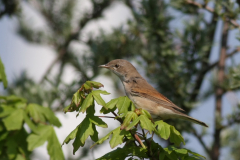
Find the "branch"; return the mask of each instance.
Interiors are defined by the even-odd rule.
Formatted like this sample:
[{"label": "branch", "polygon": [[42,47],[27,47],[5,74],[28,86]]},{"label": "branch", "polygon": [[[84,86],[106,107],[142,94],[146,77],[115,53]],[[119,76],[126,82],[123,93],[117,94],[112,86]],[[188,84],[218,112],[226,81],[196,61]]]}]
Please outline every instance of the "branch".
[{"label": "branch", "polygon": [[[189,4],[196,6],[200,8],[202,8],[212,13],[215,13],[214,9],[211,8],[206,5],[203,5],[197,2],[190,0],[185,0],[186,3]],[[235,19],[232,19],[228,17],[226,17],[226,21],[230,23],[235,27],[240,29],[240,26]]]},{"label": "branch", "polygon": [[[191,95],[190,97],[190,101],[195,101],[199,93],[199,91],[201,87],[203,81],[206,73],[207,73],[208,70],[206,69],[209,64],[208,64],[206,60],[205,62],[204,59],[201,63],[202,71],[200,71],[196,80],[196,82]],[[216,14],[213,14],[213,16],[211,22],[208,27],[213,28],[210,30],[209,37],[209,41],[212,42],[214,41],[214,36],[216,28],[217,22],[218,21],[215,21]],[[209,59],[211,53],[211,49],[210,49],[206,52],[205,59]]]},{"label": "branch", "polygon": [[54,66],[54,65],[58,63],[58,61],[60,61],[65,53],[65,50],[62,50],[59,54],[55,60],[54,58],[54,60],[50,65],[44,74],[41,80],[40,79],[40,84],[43,83],[43,82],[46,78],[47,76],[50,72]]},{"label": "branch", "polygon": [[116,117],[108,116],[98,116],[96,117],[108,118],[113,118],[114,119]]},{"label": "branch", "polygon": [[[223,129],[230,127],[234,124],[236,123],[240,123],[240,111],[236,111],[234,112],[233,113],[233,114],[229,116],[227,123],[224,127],[223,125]],[[240,110],[240,107],[239,108]]]},{"label": "branch", "polygon": [[212,149],[211,158],[215,160],[218,160],[220,155],[221,144],[220,141],[221,141],[220,136],[222,129],[221,121],[222,117],[222,97],[224,93],[224,91],[222,87],[220,87],[221,85],[224,81],[224,74],[226,56],[227,46],[227,40],[228,36],[229,24],[228,22],[224,22],[223,29],[222,28],[221,46],[221,51],[218,65],[217,82],[218,83],[215,92],[216,101],[215,112],[215,119],[214,138],[213,145]]},{"label": "branch", "polygon": [[[109,6],[112,1],[113,0],[107,1],[109,0],[105,0],[100,3],[97,3],[93,1],[92,0],[93,4],[93,10],[92,14],[85,14],[85,16],[84,18],[80,20],[79,25],[66,39],[65,43],[64,44],[60,46],[56,46],[57,50],[59,51],[59,55],[58,56],[51,64],[48,68],[40,82],[41,84],[50,72],[55,64],[59,61],[61,61],[64,56],[67,52],[67,49],[71,41],[74,40],[78,39],[78,37],[80,33],[82,30],[90,20],[96,19],[101,17],[104,10]],[[44,16],[47,16],[47,14],[44,14]],[[48,17],[45,18],[48,19]]]},{"label": "branch", "polygon": [[230,127],[234,124],[236,123],[240,123],[240,116],[236,117],[235,117],[231,119],[229,119],[227,125],[223,126],[223,129]]},{"label": "branch", "polygon": [[206,145],[202,138],[202,136],[197,133],[194,127],[192,127],[193,135],[196,137],[203,147],[206,153],[210,156],[211,154],[210,150]]},{"label": "branch", "polygon": [[[218,65],[219,61],[217,61],[213,63],[206,68],[203,72],[206,72],[210,70],[216,66]],[[240,47],[237,47],[235,50],[230,53],[226,55],[226,59],[227,58],[231,57],[240,51]]]}]

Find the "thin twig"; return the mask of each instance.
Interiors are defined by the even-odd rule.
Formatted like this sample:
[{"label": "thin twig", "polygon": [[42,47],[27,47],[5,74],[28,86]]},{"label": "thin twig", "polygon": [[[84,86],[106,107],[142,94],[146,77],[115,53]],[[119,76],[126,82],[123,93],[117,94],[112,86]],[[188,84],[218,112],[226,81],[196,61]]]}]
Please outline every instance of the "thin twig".
[{"label": "thin twig", "polygon": [[[41,84],[47,76],[55,65],[60,61],[62,60],[65,54],[67,54],[67,50],[69,45],[72,40],[78,39],[78,37],[81,32],[88,22],[94,19],[97,19],[101,17],[103,12],[112,2],[113,1],[104,1],[96,5],[92,5],[94,6],[93,11],[91,14],[85,14],[85,17],[84,17],[79,21],[78,26],[75,30],[73,30],[71,34],[66,37],[66,40],[63,45],[58,46],[57,43],[55,47],[56,47],[59,53],[59,54],[57,57],[51,64],[48,68],[40,82]],[[43,12],[44,11],[41,7],[41,5],[38,6],[39,9],[45,17],[46,19],[51,22],[51,18],[50,21],[48,16],[47,13]],[[51,25],[54,27],[56,26]]]},{"label": "thin twig", "polygon": [[[206,5],[203,5],[197,2],[190,0],[186,0],[185,2],[192,5],[196,6],[200,8],[202,8],[212,13],[215,13],[214,9],[211,8]],[[240,29],[240,26],[235,19],[232,19],[228,17],[226,17],[226,21],[230,22],[233,26]]]},{"label": "thin twig", "polygon": [[134,138],[138,141],[143,148],[146,149],[146,147],[141,140],[137,134],[134,134]]},{"label": "thin twig", "polygon": [[202,136],[201,136],[196,132],[195,128],[192,127],[193,135],[196,137],[203,147],[205,151],[208,155],[211,155],[210,149],[208,148],[202,138]]},{"label": "thin twig", "polygon": [[99,116],[97,117],[108,118],[114,118],[116,117],[108,116]]}]

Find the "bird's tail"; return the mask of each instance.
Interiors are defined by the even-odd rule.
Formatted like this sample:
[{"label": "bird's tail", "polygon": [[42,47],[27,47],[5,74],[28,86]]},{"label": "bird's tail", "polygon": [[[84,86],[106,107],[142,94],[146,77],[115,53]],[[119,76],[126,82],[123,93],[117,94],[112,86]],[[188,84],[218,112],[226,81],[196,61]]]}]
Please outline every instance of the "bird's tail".
[{"label": "bird's tail", "polygon": [[207,125],[203,122],[193,118],[187,115],[183,114],[181,114],[181,118],[187,120],[188,120],[195,123],[203,126],[208,127],[208,125]]}]

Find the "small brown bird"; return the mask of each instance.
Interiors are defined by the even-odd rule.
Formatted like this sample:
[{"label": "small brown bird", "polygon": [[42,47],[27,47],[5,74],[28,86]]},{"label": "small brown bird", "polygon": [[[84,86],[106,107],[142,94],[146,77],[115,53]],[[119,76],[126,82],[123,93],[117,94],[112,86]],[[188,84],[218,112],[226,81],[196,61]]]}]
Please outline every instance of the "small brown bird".
[{"label": "small brown bird", "polygon": [[131,100],[137,108],[141,108],[146,110],[151,114],[153,119],[163,119],[163,120],[171,118],[178,118],[188,120],[200,125],[207,127],[208,127],[204,122],[200,121],[189,116],[181,112],[184,112],[184,110],[176,105],[160,93],[155,89],[140,75],[136,69],[131,63],[126,60],[120,59],[115,59],[117,60],[113,60],[108,63],[104,65],[100,65],[99,67],[108,69],[114,73],[119,77],[123,84],[125,89],[126,94]]}]

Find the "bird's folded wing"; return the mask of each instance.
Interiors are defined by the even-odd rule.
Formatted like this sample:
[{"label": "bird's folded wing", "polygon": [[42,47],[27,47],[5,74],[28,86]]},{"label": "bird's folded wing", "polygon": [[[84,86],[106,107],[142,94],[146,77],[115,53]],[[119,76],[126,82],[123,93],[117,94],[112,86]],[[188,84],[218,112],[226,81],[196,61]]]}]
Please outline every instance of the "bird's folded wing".
[{"label": "bird's folded wing", "polygon": [[137,88],[133,88],[131,91],[133,95],[138,96],[149,99],[150,100],[160,104],[164,106],[171,107],[176,110],[184,111],[185,112],[183,109],[177,106],[167,98],[160,93],[156,91],[145,89],[144,90]]}]

